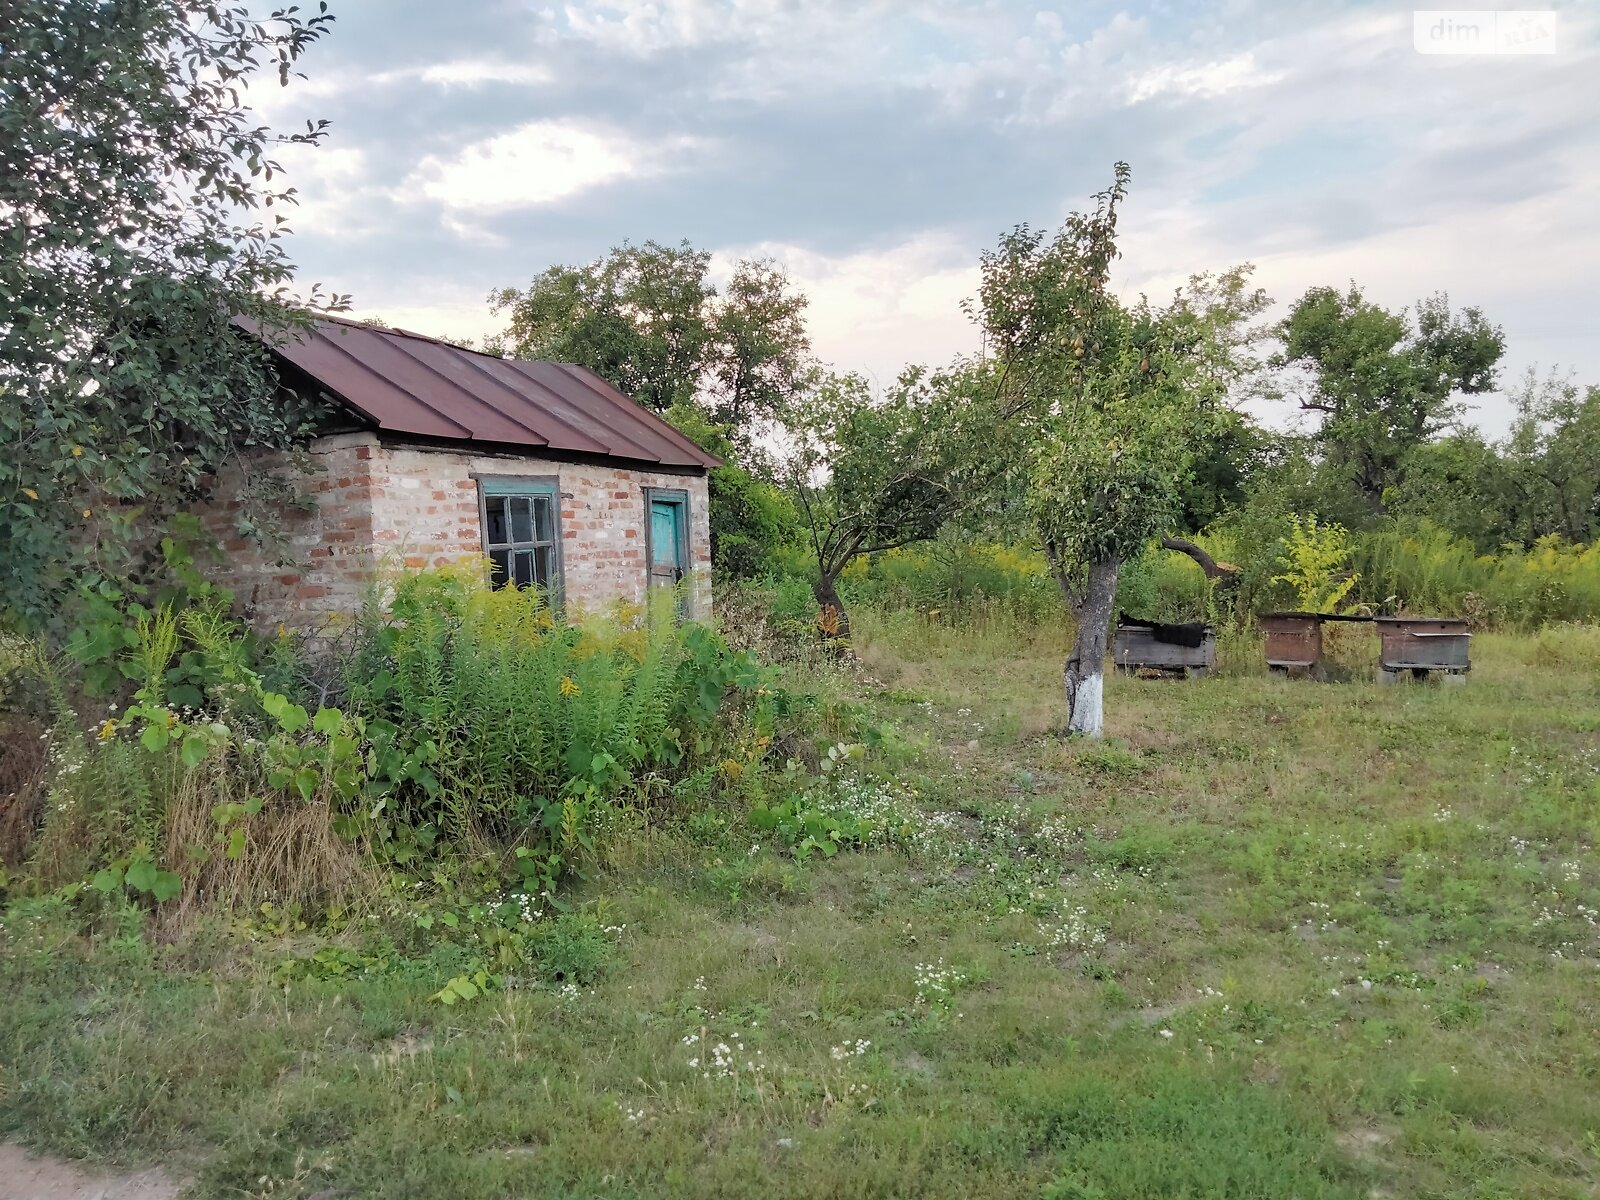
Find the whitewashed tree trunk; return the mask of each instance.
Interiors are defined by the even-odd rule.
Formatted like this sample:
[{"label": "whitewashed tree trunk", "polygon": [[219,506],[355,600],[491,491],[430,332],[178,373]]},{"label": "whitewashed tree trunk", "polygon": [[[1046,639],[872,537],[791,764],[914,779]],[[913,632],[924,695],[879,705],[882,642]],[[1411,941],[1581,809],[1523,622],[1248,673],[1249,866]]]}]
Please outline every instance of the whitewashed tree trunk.
[{"label": "whitewashed tree trunk", "polygon": [[1064,668],[1064,688],[1069,732],[1099,738],[1103,730],[1103,689],[1109,625],[1115,600],[1120,560],[1114,558],[1091,563],[1086,589],[1075,610],[1077,628],[1073,651]]}]

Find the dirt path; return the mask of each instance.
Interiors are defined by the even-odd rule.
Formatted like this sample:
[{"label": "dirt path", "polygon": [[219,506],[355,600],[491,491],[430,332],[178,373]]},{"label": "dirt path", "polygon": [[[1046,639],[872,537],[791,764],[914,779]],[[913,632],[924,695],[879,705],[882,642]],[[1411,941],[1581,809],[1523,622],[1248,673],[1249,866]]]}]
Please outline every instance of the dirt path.
[{"label": "dirt path", "polygon": [[36,1157],[19,1146],[0,1142],[0,1200],[175,1200],[183,1186],[158,1169],[120,1176],[96,1174],[68,1162],[47,1157]]}]

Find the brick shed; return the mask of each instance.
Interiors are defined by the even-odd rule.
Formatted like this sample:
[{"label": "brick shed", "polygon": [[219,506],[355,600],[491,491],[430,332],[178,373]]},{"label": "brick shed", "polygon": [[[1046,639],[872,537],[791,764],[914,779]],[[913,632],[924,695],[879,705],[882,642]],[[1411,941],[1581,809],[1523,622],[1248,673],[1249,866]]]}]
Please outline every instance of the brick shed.
[{"label": "brick shed", "polygon": [[506,360],[419,335],[337,319],[320,319],[308,332],[273,348],[284,384],[328,404],[329,432],[309,443],[312,472],[290,483],[305,499],[283,511],[289,568],[274,564],[236,528],[240,489],[284,465],[256,460],[234,477],[220,480],[203,518],[226,551],[218,576],[257,624],[310,628],[355,609],[375,571],[401,566],[414,569],[465,562],[484,565],[494,586],[539,584],[573,610],[597,610],[617,601],[641,601],[650,586],[684,584],[689,614],[708,618],[711,604],[707,471],[720,461],[587,369],[565,364]]}]

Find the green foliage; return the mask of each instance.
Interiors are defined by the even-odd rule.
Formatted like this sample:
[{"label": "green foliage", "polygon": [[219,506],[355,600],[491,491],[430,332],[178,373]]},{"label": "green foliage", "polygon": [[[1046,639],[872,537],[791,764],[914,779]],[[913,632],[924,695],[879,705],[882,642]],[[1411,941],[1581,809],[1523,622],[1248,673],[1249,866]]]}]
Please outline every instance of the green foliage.
[{"label": "green foliage", "polygon": [[[1153,542],[1144,547],[1138,555],[1126,562],[1119,574],[1116,601],[1118,611],[1153,620],[1189,621],[1214,617],[1211,588],[1203,572],[1191,558],[1162,548],[1159,543]],[[1221,557],[1216,538],[1205,538],[1201,543],[1206,550]]]},{"label": "green foliage", "polygon": [[640,246],[625,242],[600,260],[579,266],[553,266],[535,278],[525,291],[505,287],[490,295],[495,310],[507,312],[508,326],[495,347],[519,358],[545,358],[585,365],[649,408],[663,413],[675,406],[697,407],[713,423],[729,427],[736,446],[746,452],[755,445],[755,421],[770,415],[799,387],[810,345],[803,320],[806,304],[778,265],[767,259],[740,260],[721,294],[709,278],[711,255],[684,242],[675,247],[648,240]]},{"label": "green foliage", "polygon": [[1000,367],[999,410],[983,406],[974,412],[975,438],[997,478],[1026,473],[1026,506],[1054,568],[1069,578],[1091,563],[1112,564],[1138,553],[1147,540],[1170,529],[1183,509],[1196,462],[1238,436],[1239,422],[1221,407],[1228,386],[1252,368],[1250,320],[1266,306],[1264,294],[1248,289],[1249,268],[1196,278],[1165,309],[1121,303],[1110,288],[1110,267],[1116,256],[1117,213],[1129,180],[1127,165],[1118,163],[1111,187],[1096,196],[1092,211],[1071,214],[1054,236],[1020,225],[984,256],[978,302],[974,308]]},{"label": "green foliage", "polygon": [[[365,677],[351,681],[346,703],[365,725],[368,773],[383,802],[373,809],[409,827],[435,830],[451,840],[483,835],[516,843],[529,853],[520,860],[531,878],[558,879],[576,858],[593,850],[614,802],[655,774],[673,773],[740,736],[758,740],[771,735],[772,703],[767,676],[749,656],[732,654],[709,629],[677,623],[671,596],[617,621],[592,620],[579,627],[559,622],[536,590],[489,590],[474,574],[438,572],[409,576],[397,584],[387,619],[370,633],[374,649]],[[731,691],[749,699],[743,719],[732,720],[726,704]]]},{"label": "green foliage", "polygon": [[140,844],[128,856],[114,861],[95,873],[88,885],[95,890],[106,894],[119,893],[124,889],[136,895],[147,895],[157,903],[173,899],[181,892],[182,879],[174,872],[157,869],[148,845]]},{"label": "green foliage", "polygon": [[[210,583],[196,566],[193,547],[198,531],[190,518],[174,520],[172,534],[160,540],[161,570],[154,583],[129,580],[83,585],[67,609],[72,621],[63,652],[81,668],[84,688],[92,698],[106,698],[122,693],[128,685],[153,689],[156,695],[182,707],[202,708],[211,688],[237,678],[243,662],[263,653],[254,636],[234,629],[230,616],[233,594]],[[239,636],[205,637],[206,632],[219,628],[237,632]],[[153,646],[148,637],[159,629],[168,644]],[[159,678],[151,675],[153,660],[163,664]]]},{"label": "green foliage", "polygon": [[1399,525],[1369,533],[1357,541],[1355,560],[1363,576],[1361,596],[1370,603],[1391,608],[1402,605],[1413,611],[1468,617],[1481,624],[1531,628],[1552,621],[1600,621],[1600,544],[1570,545],[1554,535],[1523,549],[1511,545],[1494,555],[1479,555],[1471,543],[1425,521],[1416,525]]},{"label": "green foliage", "polygon": [[1315,516],[1291,515],[1287,534],[1283,540],[1282,571],[1272,581],[1285,583],[1293,587],[1298,611],[1335,613],[1342,611],[1339,607],[1360,581],[1359,573],[1346,569],[1355,551],[1349,532],[1338,524],[1320,524]]},{"label": "green foliage", "polygon": [[1574,542],[1600,539],[1600,388],[1592,385],[1582,390],[1570,379],[1553,375],[1541,381],[1530,371],[1514,396],[1518,414],[1506,447],[1506,462],[1514,500],[1507,505],[1506,538],[1527,545],[1553,534]]},{"label": "green foliage", "polygon": [[[308,430],[312,410],[278,390],[266,346],[232,327],[236,314],[280,335],[302,318],[289,290],[293,269],[283,249],[287,218],[272,209],[294,201],[271,154],[280,139],[243,105],[248,85],[266,71],[285,84],[301,57],[329,30],[330,15],[285,9],[260,20],[239,8],[176,0],[112,7],[86,0],[22,0],[8,5],[0,30],[7,66],[0,88],[0,209],[11,215],[0,229],[0,503],[0,556],[9,570],[2,610],[37,626],[51,622],[57,601],[80,583],[125,577],[139,533],[195,493],[206,477],[250,447],[287,447]],[[283,140],[314,144],[324,135],[321,122]]]},{"label": "green foliage", "polygon": [[802,796],[795,796],[770,805],[757,805],[750,814],[751,825],[758,831],[770,834],[787,847],[798,861],[805,862],[816,852],[827,858],[836,855],[840,849],[865,845],[874,831],[871,823],[851,813],[832,808]]},{"label": "green foliage", "polygon": [[1330,466],[1343,473],[1374,510],[1400,478],[1406,455],[1444,427],[1457,411],[1455,394],[1477,395],[1495,387],[1495,369],[1504,351],[1504,334],[1472,306],[1454,314],[1444,294],[1420,301],[1414,314],[1389,311],[1369,301],[1354,285],[1345,294],[1329,287],[1313,287],[1299,300],[1277,330],[1284,346],[1274,365],[1294,371],[1289,389],[1302,408],[1321,415],[1318,443]]},{"label": "green foliage", "polygon": [[713,570],[719,580],[756,578],[773,570],[786,549],[799,544],[800,517],[792,500],[781,490],[732,460],[736,452],[729,427],[713,424],[698,408],[677,404],[664,414],[668,421],[703,448],[725,460],[723,465],[712,468],[708,475],[710,545]]},{"label": "green foliage", "polygon": [[593,986],[615,959],[613,940],[592,913],[564,913],[540,927],[533,945],[533,956],[544,978],[585,986]]},{"label": "green foliage", "polygon": [[[1470,541],[1481,554],[1491,552],[1509,540],[1521,540],[1513,528],[1521,523],[1516,514],[1520,489],[1513,464],[1493,445],[1471,430],[1420,444],[1405,455],[1401,480],[1384,493],[1385,509],[1398,520],[1412,524],[1427,522],[1435,523]],[[1370,524],[1370,512],[1354,516],[1359,524]]]},{"label": "green foliage", "polygon": [[[933,537],[958,509],[962,499],[955,482],[946,430],[973,384],[970,372],[928,373],[915,368],[904,373],[887,395],[874,399],[865,380],[857,375],[824,375],[786,410],[782,423],[789,449],[783,467],[785,484],[800,506],[810,556],[815,597],[825,611],[844,612],[835,584],[841,572],[859,556],[880,553]],[[830,631],[847,636],[848,624]]]},{"label": "green foliage", "polygon": [[[89,664],[139,683],[125,711],[113,704],[90,738],[83,736],[68,688],[56,683],[57,728],[52,745],[52,788],[41,845],[40,877],[62,883],[98,871],[100,884],[170,899],[180,876],[186,893],[238,898],[257,895],[268,878],[287,896],[322,905],[361,881],[360,858],[368,853],[412,870],[432,856],[489,841],[505,848],[504,872],[532,895],[551,890],[620,827],[623,804],[646,804],[710,762],[732,777],[760,759],[788,702],[750,655],[732,653],[709,628],[677,623],[670,595],[652,608],[573,626],[557,620],[536,591],[490,590],[475,573],[438,571],[398,580],[389,610],[358,631],[335,706],[328,664],[305,671],[325,680],[316,698],[276,690],[265,672],[280,665],[281,649],[262,646],[214,607],[96,609],[97,629],[110,630],[114,611],[124,624],[106,643],[120,648]],[[192,695],[171,685],[185,658],[199,678]],[[163,873],[153,886],[144,863]]]},{"label": "green foliage", "polygon": [[998,614],[1040,624],[1058,618],[1061,602],[1059,589],[1039,551],[969,539],[948,531],[925,545],[897,549],[857,560],[840,577],[840,590],[852,605],[861,604],[880,609],[915,609],[939,621],[958,625]]}]

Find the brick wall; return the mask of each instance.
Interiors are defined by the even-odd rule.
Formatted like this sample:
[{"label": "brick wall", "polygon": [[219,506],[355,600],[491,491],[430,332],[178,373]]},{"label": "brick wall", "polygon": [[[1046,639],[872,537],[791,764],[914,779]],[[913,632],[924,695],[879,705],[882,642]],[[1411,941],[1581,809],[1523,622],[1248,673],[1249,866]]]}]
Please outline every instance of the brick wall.
[{"label": "brick wall", "polygon": [[[288,553],[299,565],[288,570],[267,564],[253,542],[235,533],[237,500],[222,499],[203,515],[227,552],[217,580],[232,588],[258,625],[318,626],[356,608],[376,570],[421,568],[483,558],[477,479],[488,476],[554,476],[558,479],[565,597],[570,608],[594,611],[618,600],[642,601],[647,585],[645,543],[647,486],[687,491],[690,514],[690,612],[699,619],[709,619],[711,602],[707,476],[638,469],[618,463],[578,464],[530,456],[498,455],[381,444],[373,434],[346,434],[318,440],[309,449],[319,469],[301,486],[315,502],[311,512],[285,514]],[[217,489],[220,496],[236,495],[241,479],[230,479]],[[261,462],[257,469],[269,469],[282,463]]]}]

